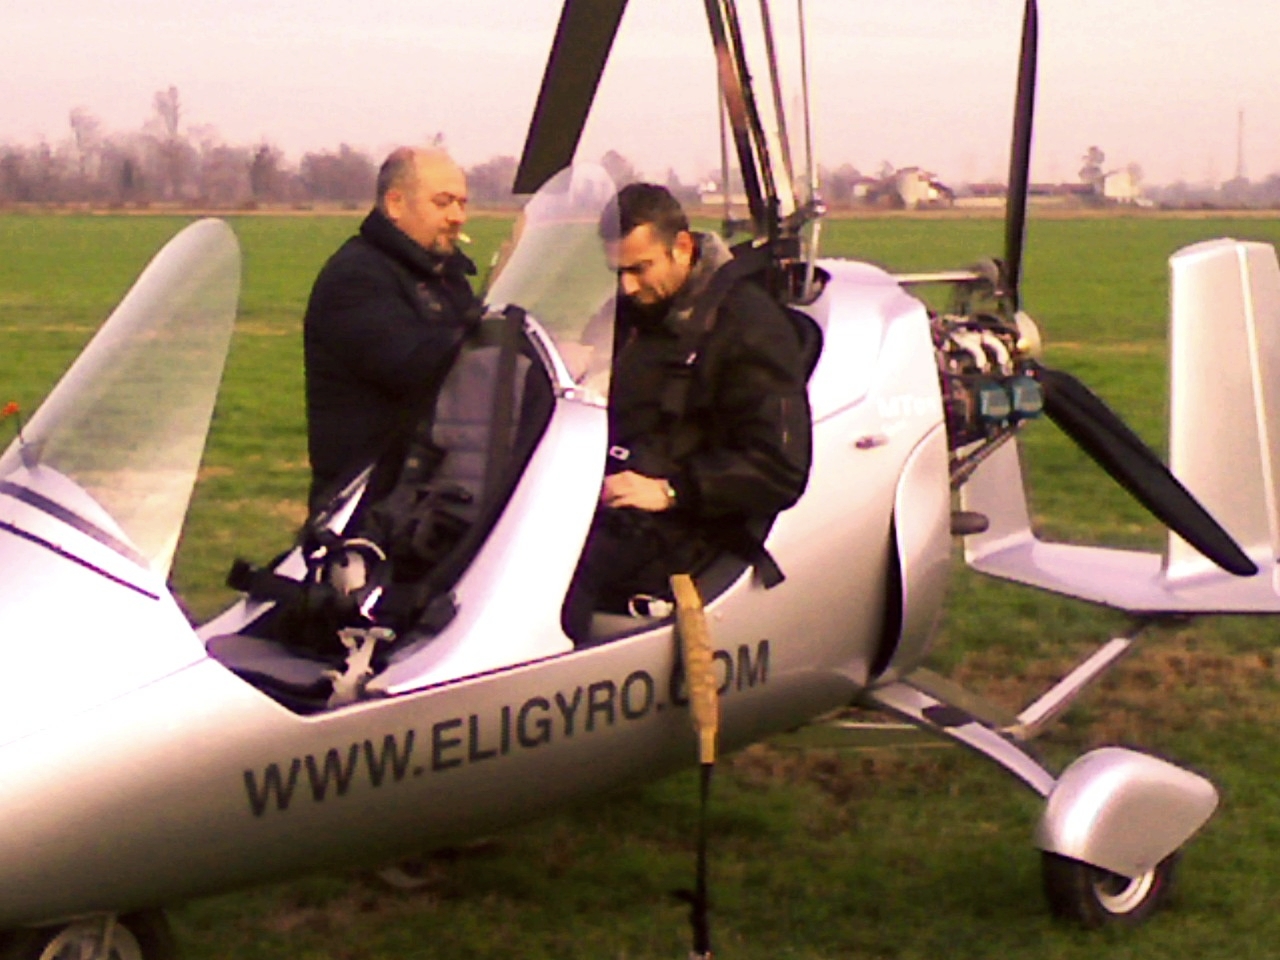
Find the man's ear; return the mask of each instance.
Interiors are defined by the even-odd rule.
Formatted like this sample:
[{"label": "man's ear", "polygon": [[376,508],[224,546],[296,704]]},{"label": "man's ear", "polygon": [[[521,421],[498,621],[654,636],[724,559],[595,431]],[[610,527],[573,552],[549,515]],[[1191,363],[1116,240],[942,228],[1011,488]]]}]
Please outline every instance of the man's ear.
[{"label": "man's ear", "polygon": [[386,192],[383,203],[384,211],[389,219],[393,222],[398,222],[403,216],[406,204],[406,193],[401,189],[393,187]]},{"label": "man's ear", "polygon": [[687,266],[691,264],[696,246],[693,236],[689,231],[680,231],[676,236],[672,245],[672,255],[674,260],[682,266]]}]

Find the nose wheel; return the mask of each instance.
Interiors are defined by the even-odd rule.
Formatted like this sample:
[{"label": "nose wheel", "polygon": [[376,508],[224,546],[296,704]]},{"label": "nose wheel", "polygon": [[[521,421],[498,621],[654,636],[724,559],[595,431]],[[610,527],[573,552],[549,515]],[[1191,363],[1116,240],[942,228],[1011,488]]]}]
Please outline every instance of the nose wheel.
[{"label": "nose wheel", "polygon": [[0,938],[0,960],[177,960],[176,944],[164,914],[159,911],[147,911],[122,916],[81,920],[59,926],[12,932],[7,940]]},{"label": "nose wheel", "polygon": [[1042,868],[1045,893],[1054,914],[1092,928],[1113,924],[1135,925],[1144,921],[1168,899],[1172,889],[1177,853],[1170,856],[1145,873],[1133,878],[1122,876],[1079,861],[1046,852],[1043,856]]}]

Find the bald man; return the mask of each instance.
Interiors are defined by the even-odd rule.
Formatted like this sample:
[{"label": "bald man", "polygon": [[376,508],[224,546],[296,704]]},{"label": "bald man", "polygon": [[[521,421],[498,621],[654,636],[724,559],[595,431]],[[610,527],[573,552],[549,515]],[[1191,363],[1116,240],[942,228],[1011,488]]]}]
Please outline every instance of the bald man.
[{"label": "bald man", "polygon": [[412,420],[424,413],[453,359],[466,329],[479,315],[479,305],[467,278],[475,273],[474,263],[457,249],[468,198],[464,172],[444,151],[401,147],[389,155],[378,173],[375,206],[352,237],[326,263],[315,281],[304,321],[304,340],[309,453],[312,472],[310,507],[317,510],[343,484],[408,431]]}]

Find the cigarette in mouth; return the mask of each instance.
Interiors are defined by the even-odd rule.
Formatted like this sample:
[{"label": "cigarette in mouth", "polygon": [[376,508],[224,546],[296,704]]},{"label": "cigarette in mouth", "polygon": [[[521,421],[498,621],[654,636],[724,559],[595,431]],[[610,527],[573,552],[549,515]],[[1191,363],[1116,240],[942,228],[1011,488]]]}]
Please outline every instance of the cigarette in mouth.
[{"label": "cigarette in mouth", "polygon": [[457,242],[464,244],[469,244],[472,242],[472,238],[465,232],[459,232],[456,236]]}]

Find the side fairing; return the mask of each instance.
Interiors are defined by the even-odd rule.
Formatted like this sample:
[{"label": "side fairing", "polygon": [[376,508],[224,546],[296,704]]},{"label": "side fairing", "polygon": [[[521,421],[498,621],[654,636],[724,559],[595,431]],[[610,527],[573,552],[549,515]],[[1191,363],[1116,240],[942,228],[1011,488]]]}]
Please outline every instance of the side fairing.
[{"label": "side fairing", "polygon": [[949,580],[951,544],[950,526],[951,500],[948,478],[949,459],[945,426],[937,424],[912,452],[904,468],[896,490],[894,504],[894,543],[899,569],[902,614],[901,631],[886,671],[878,680],[897,679],[918,665],[929,651]]}]

